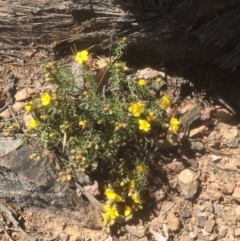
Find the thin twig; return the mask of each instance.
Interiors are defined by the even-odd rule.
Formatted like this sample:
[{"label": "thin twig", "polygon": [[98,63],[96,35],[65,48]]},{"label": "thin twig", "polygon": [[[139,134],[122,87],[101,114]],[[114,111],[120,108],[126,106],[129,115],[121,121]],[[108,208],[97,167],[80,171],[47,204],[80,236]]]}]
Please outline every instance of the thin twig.
[{"label": "thin twig", "polygon": [[207,163],[214,168],[217,168],[224,171],[231,171],[240,173],[240,170],[236,168],[232,167],[234,168],[228,167],[224,167],[220,165],[216,165],[211,162]]},{"label": "thin twig", "polygon": [[4,232],[10,241],[14,241],[8,233],[7,230],[2,222],[0,220],[0,227]]},{"label": "thin twig", "polygon": [[56,234],[58,235],[55,235],[49,238],[43,238],[43,241],[55,241],[60,239],[60,235]]},{"label": "thin twig", "polygon": [[171,206],[166,210],[162,213],[160,214],[163,215],[172,209],[172,208],[175,204],[175,202],[173,202]]},{"label": "thin twig", "polygon": [[25,238],[30,241],[36,241],[38,240],[27,233],[20,227],[19,223],[13,216],[10,210],[5,207],[1,202],[0,204],[0,208],[6,215],[8,217],[15,227],[16,228],[20,231]]},{"label": "thin twig", "polygon": [[0,110],[0,112],[6,108],[12,101],[12,100],[8,101]]},{"label": "thin twig", "polygon": [[227,223],[229,227],[233,229],[233,227],[231,223],[223,210],[221,209],[220,208],[216,203],[213,203],[214,209],[221,218]]}]

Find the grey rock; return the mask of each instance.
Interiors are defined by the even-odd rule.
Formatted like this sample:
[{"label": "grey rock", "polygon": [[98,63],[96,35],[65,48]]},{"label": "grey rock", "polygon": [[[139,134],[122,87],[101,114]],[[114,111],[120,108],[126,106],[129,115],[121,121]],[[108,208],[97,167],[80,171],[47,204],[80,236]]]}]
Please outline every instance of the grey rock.
[{"label": "grey rock", "polygon": [[205,221],[207,220],[208,216],[206,213],[201,213],[197,215],[196,220],[196,225],[201,228],[205,227],[204,226]]}]

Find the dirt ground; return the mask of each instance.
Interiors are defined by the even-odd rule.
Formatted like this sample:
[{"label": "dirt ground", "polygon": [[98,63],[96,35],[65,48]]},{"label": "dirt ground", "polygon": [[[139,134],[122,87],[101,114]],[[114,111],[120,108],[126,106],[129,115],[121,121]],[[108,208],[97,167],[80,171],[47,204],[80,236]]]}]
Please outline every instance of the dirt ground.
[{"label": "dirt ground", "polygon": [[[200,85],[196,82],[176,76],[167,76],[165,80],[167,87],[165,91],[174,104],[171,115],[177,112],[181,117],[183,127],[178,135],[180,141],[178,145],[173,144],[174,150],[165,143],[159,143],[158,148],[162,148],[163,152],[158,161],[159,171],[155,175],[161,175],[162,183],[152,194],[152,201],[134,220],[129,223],[130,228],[123,226],[114,233],[108,234],[101,229],[102,223],[100,214],[94,207],[83,210],[82,222],[45,210],[27,208],[16,211],[10,203],[5,205],[12,211],[16,213],[21,226],[28,234],[42,241],[66,240],[73,241],[85,241],[138,240],[142,241],[153,240],[161,241],[194,240],[218,240],[229,241],[240,240],[240,157],[239,142],[240,138],[238,113],[240,105],[240,98],[238,92],[240,85],[235,81],[233,86],[229,81],[224,82],[224,75],[221,80],[215,75],[211,73],[208,77],[209,88],[205,88],[207,84]],[[0,85],[0,96],[1,122],[10,121],[14,118],[20,116],[25,100],[16,101],[13,107],[15,116],[8,112],[4,112],[8,97],[6,91],[8,81],[12,74],[16,79],[16,94],[25,88],[35,88],[38,92],[42,88],[44,80],[39,67],[42,62],[54,59],[44,50],[40,50],[25,62],[27,63],[16,62],[12,59],[7,59],[0,67],[1,80]],[[0,240],[27,240],[4,214],[0,211]],[[58,60],[61,64],[70,65],[72,58]],[[89,223],[93,222],[92,229]],[[1,136],[5,136],[2,130]]]}]

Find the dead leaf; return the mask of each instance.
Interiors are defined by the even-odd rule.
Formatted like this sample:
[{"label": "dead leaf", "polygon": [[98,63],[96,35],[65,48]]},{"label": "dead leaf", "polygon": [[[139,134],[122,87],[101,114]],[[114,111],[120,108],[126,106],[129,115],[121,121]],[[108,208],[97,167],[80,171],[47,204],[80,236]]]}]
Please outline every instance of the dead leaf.
[{"label": "dead leaf", "polygon": [[144,68],[146,69],[138,70],[137,73],[137,78],[141,78],[148,79],[154,78],[158,76],[159,76],[159,71],[155,70],[151,68]]},{"label": "dead leaf", "polygon": [[131,234],[140,238],[144,237],[145,235],[145,234],[140,232],[134,227],[127,225],[126,226],[126,230]]},{"label": "dead leaf", "polygon": [[74,80],[77,87],[83,87],[84,82],[83,77],[83,66],[79,64],[76,62],[74,62],[71,67],[71,71],[75,78]]},{"label": "dead leaf", "polygon": [[[102,58],[100,56],[98,60],[96,60],[96,64],[98,67],[98,69],[102,69],[106,67],[107,67],[108,63],[110,62],[110,58]],[[114,60],[112,59],[111,59],[112,61]]]},{"label": "dead leaf", "polygon": [[163,235],[158,232],[155,231],[151,228],[149,228],[150,233],[152,233],[155,239],[155,240],[160,241],[167,241],[167,238],[163,236]]}]

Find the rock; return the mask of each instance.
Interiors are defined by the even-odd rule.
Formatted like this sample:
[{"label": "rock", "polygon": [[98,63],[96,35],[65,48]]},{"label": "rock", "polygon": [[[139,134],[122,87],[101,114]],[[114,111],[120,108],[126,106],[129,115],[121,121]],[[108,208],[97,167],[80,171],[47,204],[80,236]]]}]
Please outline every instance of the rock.
[{"label": "rock", "polygon": [[175,172],[175,173],[179,173],[183,170],[184,170],[185,167],[184,166],[182,162],[179,162],[175,161],[177,162],[173,162],[166,165],[169,170]]},{"label": "rock", "polygon": [[197,182],[195,173],[188,169],[184,169],[178,176],[178,183],[181,189],[182,194],[188,199],[194,198],[193,197],[197,191],[198,187],[198,182]]},{"label": "rock", "polygon": [[225,184],[222,189],[222,191],[225,195],[229,195],[233,193],[234,187],[231,183],[227,183],[229,184]]},{"label": "rock", "polygon": [[201,151],[205,149],[204,144],[201,142],[197,141],[193,141],[192,143],[191,141],[191,148],[192,150]]},{"label": "rock", "polygon": [[211,200],[214,201],[219,200],[222,196],[221,192],[217,192],[213,193],[210,197]]},{"label": "rock", "polygon": [[168,227],[170,230],[175,231],[179,230],[181,225],[180,221],[179,220],[175,215],[176,214],[170,213],[169,213],[167,217]]},{"label": "rock", "polygon": [[208,127],[204,125],[200,126],[200,127],[190,130],[189,135],[190,139],[191,138],[200,134],[202,134],[202,133],[207,131],[208,129]]},{"label": "rock", "polygon": [[210,241],[213,241],[217,239],[218,238],[218,234],[211,234],[209,238]]},{"label": "rock", "polygon": [[220,108],[222,109],[216,109],[215,115],[217,117],[215,118],[222,122],[226,122],[232,119],[233,115],[231,112],[226,109]]},{"label": "rock", "polygon": [[219,160],[219,156],[212,154],[211,157],[213,161],[213,162],[217,162]]},{"label": "rock", "polygon": [[24,107],[26,103],[24,102],[17,102],[15,103],[14,103],[12,107],[14,111],[18,112],[22,110]]},{"label": "rock", "polygon": [[196,225],[201,228],[205,227],[204,226],[205,221],[207,220],[208,216],[206,213],[201,213],[197,215],[196,220]]},{"label": "rock", "polygon": [[213,219],[209,219],[205,221],[204,226],[204,230],[209,233],[211,233],[213,228],[215,224],[215,221]]},{"label": "rock", "polygon": [[159,74],[159,71],[156,70],[148,67],[149,68],[141,69],[143,70],[138,70],[136,74],[137,76],[137,78],[142,79],[140,78],[149,79],[154,78],[158,76],[159,76],[160,72]]},{"label": "rock", "polygon": [[240,206],[237,206],[235,209],[235,214],[238,222],[239,220],[240,222]]},{"label": "rock", "polygon": [[[63,213],[70,215],[72,219],[81,220],[80,216],[84,209],[83,208],[87,208],[88,202],[84,201],[82,197],[78,197],[75,191],[70,190],[69,188],[63,189],[66,185],[56,182],[57,176],[50,166],[48,159],[32,160],[28,157],[34,152],[26,146],[22,146],[15,150],[14,150],[7,154],[0,157],[0,198],[5,200],[21,208],[29,207],[34,208],[43,208],[47,210],[54,210],[55,214],[60,214],[64,215]],[[76,203],[72,203],[74,199]],[[95,223],[96,220],[91,220]],[[52,159],[55,158],[51,156]],[[77,208],[77,206],[82,208]]]},{"label": "rock", "polygon": [[192,167],[194,168],[198,168],[198,161],[195,159],[186,159],[187,163]]},{"label": "rock", "polygon": [[8,108],[6,109],[0,113],[0,117],[3,119],[9,119],[11,116],[10,110]]},{"label": "rock", "polygon": [[180,210],[180,214],[182,218],[190,218],[191,217],[191,213],[188,211],[183,211],[185,210],[181,211]]},{"label": "rock", "polygon": [[203,229],[201,229],[202,234],[203,238],[204,236],[208,236],[212,233],[207,232]]},{"label": "rock", "polygon": [[229,163],[230,166],[236,168],[234,167],[240,168],[240,159],[238,158],[232,158]]},{"label": "rock", "polygon": [[189,235],[191,239],[195,239],[198,235],[198,233],[196,232],[189,232]]},{"label": "rock", "polygon": [[211,117],[211,113],[213,110],[213,108],[208,107],[203,110],[201,110],[201,115],[200,120],[203,121],[209,120]]},{"label": "rock", "polygon": [[232,195],[232,196],[235,200],[240,201],[240,188],[238,187],[237,186],[234,190],[233,194]]},{"label": "rock", "polygon": [[239,237],[240,235],[240,228],[236,228],[234,233],[236,237]]},{"label": "rock", "polygon": [[29,88],[25,88],[16,93],[14,97],[16,101],[19,101],[24,100],[30,97],[35,91],[34,89]]},{"label": "rock", "polygon": [[219,228],[218,235],[221,237],[225,237],[228,232],[228,227],[226,226],[220,226]]}]

